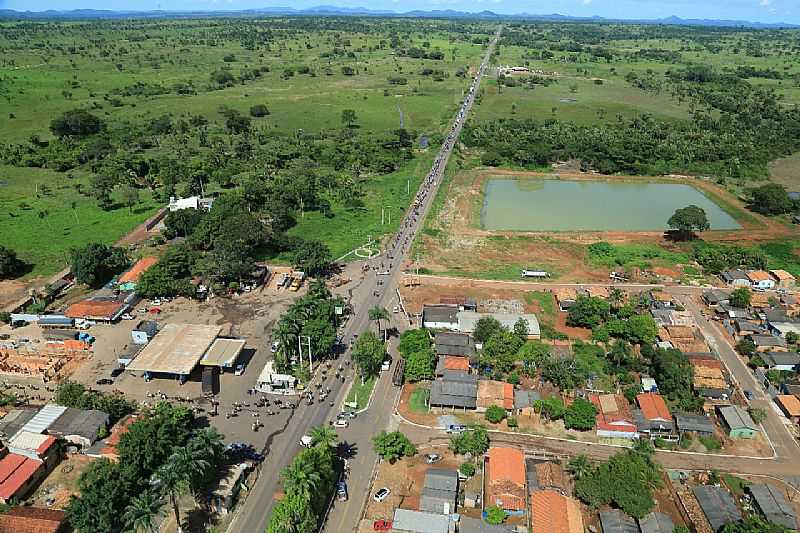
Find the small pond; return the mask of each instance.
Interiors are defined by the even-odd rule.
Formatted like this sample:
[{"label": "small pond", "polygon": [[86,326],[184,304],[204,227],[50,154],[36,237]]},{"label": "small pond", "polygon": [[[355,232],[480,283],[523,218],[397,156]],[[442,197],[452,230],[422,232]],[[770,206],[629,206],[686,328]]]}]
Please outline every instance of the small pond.
[{"label": "small pond", "polygon": [[483,207],[481,213],[481,226],[487,230],[528,231],[658,231],[668,229],[667,222],[676,209],[694,204],[705,210],[712,230],[741,229],[740,223],[696,188],[686,184],[668,183],[605,181],[577,181],[546,179],[520,179],[490,178],[486,183]]}]

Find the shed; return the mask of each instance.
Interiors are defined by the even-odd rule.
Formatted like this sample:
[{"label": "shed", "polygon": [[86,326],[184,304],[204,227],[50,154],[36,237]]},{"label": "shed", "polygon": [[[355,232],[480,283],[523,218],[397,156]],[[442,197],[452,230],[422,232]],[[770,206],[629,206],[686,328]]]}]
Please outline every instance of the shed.
[{"label": "shed", "polygon": [[23,409],[11,409],[0,421],[0,437],[7,439],[11,438],[19,431],[36,415],[38,411],[32,408],[27,408]]},{"label": "shed", "polygon": [[614,509],[606,511],[601,511],[599,515],[603,533],[639,533],[639,528],[634,519],[618,509]]},{"label": "shed", "polygon": [[489,524],[479,519],[465,516],[461,516],[458,525],[458,533],[516,533],[516,527],[506,524],[495,525]]},{"label": "shed", "polygon": [[721,279],[728,285],[734,287],[750,287],[751,282],[746,272],[740,269],[731,269],[720,273]]},{"label": "shed", "polygon": [[440,355],[460,356],[469,358],[475,355],[475,348],[473,340],[471,336],[467,334],[448,332],[437,332],[434,341],[436,353]]},{"label": "shed", "polygon": [[766,484],[751,484],[746,488],[752,496],[757,508],[764,516],[769,521],[793,530],[797,529],[798,525],[795,513],[793,508],[787,501],[783,492],[772,485]]},{"label": "shed", "polygon": [[538,401],[542,398],[538,391],[527,389],[516,389],[514,392],[514,410],[519,414],[524,414],[528,410],[532,410],[534,406],[534,402]]},{"label": "shed", "polygon": [[701,436],[709,436],[714,434],[715,428],[712,420],[706,416],[685,412],[676,412],[674,416],[678,432],[682,435],[688,433],[692,433]]},{"label": "shed", "polygon": [[83,410],[72,408],[67,408],[65,412],[54,421],[47,430],[48,434],[63,438],[69,442],[82,448],[87,448],[95,442],[101,429],[106,429],[109,422],[109,416],[104,412],[97,410]]},{"label": "shed", "polygon": [[40,327],[44,328],[49,327],[66,327],[68,328],[74,326],[74,319],[61,315],[45,315],[39,317],[38,323]]},{"label": "shed", "polygon": [[743,518],[731,494],[724,488],[712,485],[701,485],[693,488],[693,492],[706,518],[714,531],[717,531],[726,524],[736,522]]},{"label": "shed", "polygon": [[18,500],[24,497],[38,480],[44,473],[44,463],[39,460],[29,458],[25,456],[13,453],[9,453],[0,460],[0,503],[9,503],[13,498]]},{"label": "shed", "polygon": [[638,521],[641,533],[673,533],[675,525],[669,515],[659,512],[650,512]]},{"label": "shed", "polygon": [[133,343],[139,345],[147,344],[158,332],[158,325],[156,321],[144,320],[138,323],[134,328],[131,333]]},{"label": "shed", "polygon": [[759,431],[759,427],[752,419],[745,409],[736,405],[731,405],[718,408],[718,412],[728,428],[728,433],[731,438],[754,438]]},{"label": "shed", "polygon": [[200,365],[207,366],[215,366],[223,368],[233,368],[246,343],[245,339],[217,338],[211,345],[205,353],[200,361]]},{"label": "shed", "polygon": [[397,508],[394,513],[394,518],[392,526],[392,532],[399,533],[449,533],[450,525],[450,518],[445,515],[419,511]]},{"label": "shed", "polygon": [[754,343],[757,352],[762,352],[772,351],[781,352],[789,351],[786,340],[780,337],[768,334],[757,334],[747,337]]},{"label": "shed", "polygon": [[455,470],[430,468],[426,472],[418,510],[447,515],[455,512],[456,508],[458,492],[458,472]]},{"label": "shed", "polygon": [[458,317],[459,309],[458,305],[448,305],[426,304],[423,306],[422,319],[422,326],[429,329],[440,329],[458,331],[459,325]]},{"label": "shed", "polygon": [[67,409],[66,407],[54,404],[46,404],[18,431],[25,431],[33,433],[45,433],[51,426]]}]

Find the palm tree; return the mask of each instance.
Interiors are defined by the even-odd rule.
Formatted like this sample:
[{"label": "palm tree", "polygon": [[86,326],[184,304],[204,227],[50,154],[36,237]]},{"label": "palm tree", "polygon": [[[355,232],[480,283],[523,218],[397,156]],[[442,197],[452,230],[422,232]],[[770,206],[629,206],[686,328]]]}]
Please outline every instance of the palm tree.
[{"label": "palm tree", "polygon": [[156,518],[161,515],[163,507],[165,503],[163,496],[157,492],[152,490],[147,490],[133,498],[125,510],[123,519],[127,527],[137,532],[154,533],[157,531],[156,523]]},{"label": "palm tree", "polygon": [[608,300],[615,309],[620,307],[624,301],[625,294],[621,289],[614,287],[616,288],[612,288],[609,294]]},{"label": "palm tree", "polygon": [[300,496],[305,499],[310,500],[313,492],[314,492],[321,480],[320,474],[310,462],[295,460],[288,466],[282,470],[281,474],[286,495],[291,494]]},{"label": "palm tree", "polygon": [[567,471],[572,475],[575,480],[578,480],[590,476],[593,470],[593,464],[585,454],[581,454],[570,460],[567,466]]},{"label": "palm tree", "polygon": [[310,434],[314,446],[327,447],[334,447],[338,442],[338,436],[335,430],[328,426],[318,426],[311,429]]},{"label": "palm tree", "polygon": [[180,517],[179,497],[191,488],[195,487],[197,482],[209,467],[209,462],[200,456],[196,450],[184,447],[179,449],[170,456],[167,462],[160,467],[154,475],[153,484],[159,487],[162,492],[168,495],[175,517],[178,533],[182,532]]},{"label": "palm tree", "polygon": [[[377,327],[377,333],[380,338],[381,326],[380,320],[389,320],[389,315],[388,311],[384,308],[379,306],[375,306],[369,310],[369,319],[376,321]],[[384,331],[384,343],[386,340],[386,331]]]}]

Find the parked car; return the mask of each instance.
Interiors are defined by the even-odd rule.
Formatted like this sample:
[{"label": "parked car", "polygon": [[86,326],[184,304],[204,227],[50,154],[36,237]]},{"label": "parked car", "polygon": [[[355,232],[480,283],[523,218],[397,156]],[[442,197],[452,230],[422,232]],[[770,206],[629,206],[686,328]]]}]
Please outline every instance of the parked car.
[{"label": "parked car", "polygon": [[466,431],[466,427],[464,425],[454,424],[453,425],[449,425],[446,430],[447,433],[462,433]]},{"label": "parked car", "polygon": [[387,371],[391,368],[392,360],[390,359],[388,359],[383,361],[381,367],[381,371]]},{"label": "parked car", "polygon": [[348,497],[347,486],[344,481],[339,481],[337,484],[337,500],[342,501],[347,501]]},{"label": "parked car", "polygon": [[373,497],[374,500],[379,503],[383,502],[390,494],[391,492],[389,488],[385,487],[383,487],[376,492]]},{"label": "parked car", "polygon": [[244,364],[238,364],[235,369],[234,373],[236,376],[240,376],[243,375],[245,368]]},{"label": "parked car", "polygon": [[121,319],[126,320],[134,320],[135,318],[132,314],[128,313],[125,313],[121,315]]},{"label": "parked car", "polygon": [[748,390],[743,390],[743,392],[748,401],[753,400],[754,395],[752,391]]},{"label": "parked car", "polygon": [[339,428],[346,428],[350,425],[346,419],[338,419],[333,423],[334,427]]},{"label": "parked car", "polygon": [[115,367],[111,370],[110,375],[113,379],[119,376],[124,371],[124,367],[122,366],[119,366]]},{"label": "parked car", "polygon": [[113,380],[108,378],[100,378],[102,379],[98,379],[96,382],[97,385],[108,385],[113,384]]},{"label": "parked car", "polygon": [[373,531],[390,531],[392,528],[393,522],[382,519],[380,519],[373,522]]},{"label": "parked car", "polygon": [[442,460],[442,456],[438,454],[427,454],[426,453],[425,458],[427,464],[433,464],[438,462]]},{"label": "parked car", "polygon": [[344,419],[355,419],[357,415],[354,411],[343,411],[337,415],[337,418]]}]

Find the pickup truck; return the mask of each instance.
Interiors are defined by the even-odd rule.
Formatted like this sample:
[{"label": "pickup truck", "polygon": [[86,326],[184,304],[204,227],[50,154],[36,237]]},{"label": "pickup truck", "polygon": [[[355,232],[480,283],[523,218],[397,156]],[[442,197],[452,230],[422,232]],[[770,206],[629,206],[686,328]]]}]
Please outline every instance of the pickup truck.
[{"label": "pickup truck", "polygon": [[311,448],[312,446],[313,440],[311,436],[307,435],[303,435],[300,440],[300,444],[303,446],[307,448]]}]

